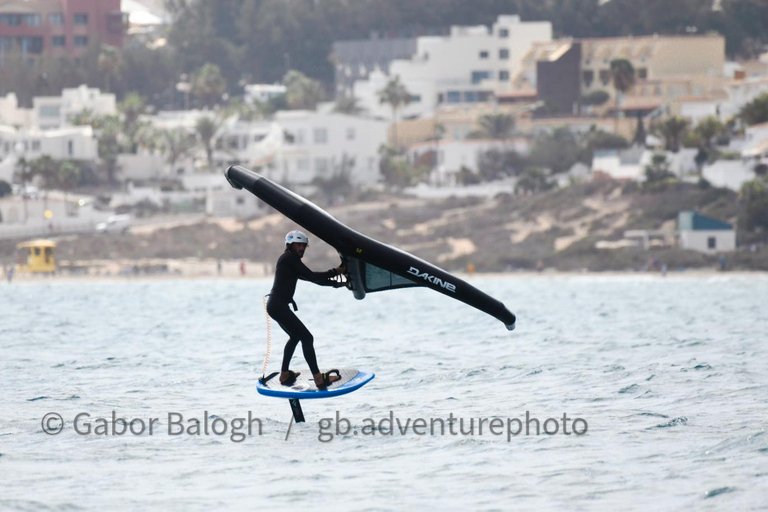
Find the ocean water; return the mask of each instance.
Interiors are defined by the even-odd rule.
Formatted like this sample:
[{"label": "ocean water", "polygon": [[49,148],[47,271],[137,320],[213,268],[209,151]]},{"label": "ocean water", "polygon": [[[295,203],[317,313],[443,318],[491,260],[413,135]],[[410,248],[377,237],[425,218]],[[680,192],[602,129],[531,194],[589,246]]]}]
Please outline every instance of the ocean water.
[{"label": "ocean water", "polygon": [[[103,507],[132,510],[252,510],[263,505],[303,508],[334,505],[334,510],[388,510],[419,507],[450,510],[556,509],[561,510],[766,510],[768,504],[768,279],[765,275],[661,276],[581,276],[473,277],[471,282],[504,302],[518,317],[518,329],[510,334],[498,320],[427,289],[383,292],[356,302],[348,291],[300,283],[296,296],[301,320],[312,330],[321,368],[354,367],[375,372],[377,378],[358,391],[336,399],[302,401],[307,423],[292,424],[288,401],[258,396],[255,387],[265,353],[265,323],[262,298],[272,284],[267,280],[34,281],[0,285],[0,510],[88,510]],[[118,417],[146,422],[144,433],[116,435],[109,424],[113,410]],[[50,413],[61,414],[64,430],[55,436],[43,432],[43,418]],[[285,337],[274,325],[271,369],[278,369]],[[251,433],[236,420],[252,414]],[[292,367],[307,368],[298,349]],[[193,418],[203,423],[196,435]],[[151,436],[146,424],[156,418]]]}]

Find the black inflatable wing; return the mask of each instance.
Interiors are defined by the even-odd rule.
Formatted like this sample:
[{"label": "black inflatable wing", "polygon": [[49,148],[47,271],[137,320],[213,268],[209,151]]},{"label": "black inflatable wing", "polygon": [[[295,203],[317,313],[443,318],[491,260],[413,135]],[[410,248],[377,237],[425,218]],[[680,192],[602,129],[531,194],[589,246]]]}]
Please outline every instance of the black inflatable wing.
[{"label": "black inflatable wing", "polygon": [[337,250],[347,270],[347,278],[356,299],[363,299],[367,293],[392,289],[417,286],[426,287],[463,302],[502,321],[509,331],[514,329],[516,318],[502,303],[462,280],[431,264],[408,253],[368,237],[348,227],[311,202],[258,174],[240,166],[230,166],[225,173],[226,180],[236,189],[246,189],[296,223],[314,234]]}]

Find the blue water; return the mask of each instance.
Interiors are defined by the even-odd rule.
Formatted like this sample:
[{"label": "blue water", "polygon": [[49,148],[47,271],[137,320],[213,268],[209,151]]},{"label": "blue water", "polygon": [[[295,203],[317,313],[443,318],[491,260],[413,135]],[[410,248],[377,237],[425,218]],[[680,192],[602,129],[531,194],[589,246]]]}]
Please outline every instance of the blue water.
[{"label": "blue water", "polygon": [[[298,284],[299,315],[313,332],[321,367],[356,367],[377,373],[376,379],[355,393],[335,399],[302,402],[307,423],[293,424],[286,441],[291,415],[287,402],[256,394],[265,348],[265,322],[261,299],[271,282],[264,280],[66,282],[53,280],[0,285],[0,405],[0,510],[180,509],[252,510],[260,506],[313,507],[335,504],[334,510],[385,510],[418,507],[453,510],[500,509],[617,510],[621,509],[756,510],[768,508],[768,278],[764,276],[626,276],[578,276],[476,277],[472,282],[501,300],[518,315],[518,329],[510,334],[498,320],[428,290],[404,290],[375,294],[356,302],[348,291]],[[72,422],[78,413],[110,419],[112,411],[124,418],[158,419],[152,435],[78,435]],[[541,422],[550,419],[581,418],[588,427],[582,435],[535,435],[535,422],[527,436],[488,433],[493,418],[514,430],[527,413]],[[168,435],[168,412],[203,421],[205,410],[229,435]],[[410,424],[405,434],[362,428],[390,416],[402,422],[421,418],[436,434],[418,435]],[[358,434],[336,435],[332,425],[321,442],[319,420],[339,413]],[[231,439],[231,424],[249,413],[263,422],[239,443]],[[40,421],[51,411],[64,417],[64,431],[57,435],[44,434]],[[278,368],[285,337],[275,328],[271,369]],[[470,428],[469,418],[486,420],[482,435]],[[306,368],[299,349],[292,367]],[[445,422],[451,414],[456,420],[452,436]]]}]

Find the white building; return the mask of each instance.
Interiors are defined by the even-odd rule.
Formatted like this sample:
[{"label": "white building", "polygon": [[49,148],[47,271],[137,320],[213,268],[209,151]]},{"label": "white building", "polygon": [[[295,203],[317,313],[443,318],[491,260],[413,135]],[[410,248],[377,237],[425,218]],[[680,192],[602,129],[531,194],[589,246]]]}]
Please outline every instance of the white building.
[{"label": "white building", "polygon": [[743,184],[748,181],[755,179],[755,175],[753,166],[741,159],[737,160],[718,160],[709,165],[705,166],[702,171],[702,177],[715,187],[727,188],[736,192],[739,192]]},{"label": "white building", "polygon": [[206,214],[216,217],[233,217],[244,218],[253,217],[265,214],[268,210],[267,204],[251,194],[236,194],[228,184],[225,190],[210,190],[206,197]]},{"label": "white building", "polygon": [[550,22],[522,22],[517,15],[500,16],[490,29],[486,26],[452,27],[449,36],[443,37],[430,36],[417,38],[417,53],[408,60],[392,60],[387,74],[378,69],[370,73],[369,79],[355,82],[354,95],[371,115],[391,119],[392,113],[389,105],[379,103],[378,93],[392,77],[398,77],[413,97],[413,101],[400,112],[400,117],[420,116],[432,111],[441,103],[471,103],[487,101],[496,93],[512,90],[511,79],[522,69],[522,61],[534,42],[550,41],[552,37],[552,27]]},{"label": "white building", "polygon": [[458,182],[458,176],[464,166],[474,173],[478,172],[481,155],[490,150],[511,150],[523,155],[528,155],[530,148],[528,139],[516,138],[505,141],[486,139],[474,139],[435,141],[430,141],[414,144],[408,148],[409,160],[415,165],[428,165],[433,169],[429,176],[429,184],[437,186],[455,186]]},{"label": "white building", "polygon": [[32,126],[32,110],[30,109],[19,108],[17,96],[13,93],[9,93],[4,97],[0,97],[0,125],[27,127]]},{"label": "white building", "polygon": [[11,182],[15,171],[16,162],[23,157],[29,161],[47,154],[56,160],[75,160],[89,162],[95,162],[98,158],[98,142],[90,126],[80,126],[64,128],[56,130],[18,129],[7,126],[0,126],[0,179]]},{"label": "white building", "polygon": [[250,103],[256,102],[265,103],[272,99],[278,98],[281,96],[285,96],[287,90],[286,86],[279,84],[250,84],[244,86],[245,99]]},{"label": "white building", "polygon": [[736,246],[736,236],[733,226],[724,222],[704,216],[692,211],[680,211],[678,219],[678,227],[680,234],[680,242],[682,248],[710,254],[733,251]]},{"label": "white building", "polygon": [[35,193],[32,197],[25,198],[19,195],[7,197],[0,199],[0,239],[40,236],[80,232],[88,232],[94,230],[97,224],[107,219],[114,212],[97,209],[96,204],[92,197],[78,194],[66,194],[60,191],[51,191]]},{"label": "white building", "polygon": [[388,123],[380,120],[325,111],[294,110],[277,112],[275,121],[283,131],[283,139],[281,146],[273,155],[266,157],[262,163],[264,172],[270,179],[300,185],[310,185],[315,177],[329,178],[345,169],[350,172],[351,181],[358,185],[371,185],[379,181],[379,148],[387,142]]},{"label": "white building", "polygon": [[636,146],[623,150],[601,150],[595,151],[591,170],[594,179],[607,178],[622,181],[645,181],[645,168],[652,164],[653,157],[660,154],[665,156],[670,172],[680,178],[697,173],[698,169],[695,160],[698,150],[694,148],[683,148],[676,153],[665,151],[654,151]]},{"label": "white building", "polygon": [[70,126],[72,117],[86,110],[96,115],[113,115],[117,113],[115,94],[103,93],[97,88],[89,88],[85,84],[75,88],[63,89],[61,96],[52,97],[33,97],[32,121],[33,126],[44,130],[51,129],[57,129]]}]

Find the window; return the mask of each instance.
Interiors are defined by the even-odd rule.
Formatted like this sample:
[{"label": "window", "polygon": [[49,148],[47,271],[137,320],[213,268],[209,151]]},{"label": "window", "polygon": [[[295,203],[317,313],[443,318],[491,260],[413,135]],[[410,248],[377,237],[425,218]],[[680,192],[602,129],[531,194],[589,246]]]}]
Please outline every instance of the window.
[{"label": "window", "polygon": [[458,91],[448,91],[447,96],[447,102],[450,103],[457,103],[461,102],[461,93]]},{"label": "window", "polygon": [[354,127],[348,127],[346,131],[346,139],[349,140],[355,140],[356,136],[356,132]]},{"label": "window", "polygon": [[477,100],[477,93],[474,91],[466,91],[464,94],[464,102],[469,103],[476,102]]},{"label": "window", "polygon": [[328,162],[327,158],[316,158],[315,161],[315,172],[318,174],[326,174],[328,171]]},{"label": "window", "polygon": [[69,140],[68,143],[68,155],[70,156],[74,155],[73,154],[74,145],[72,140]]},{"label": "window", "polygon": [[88,23],[88,14],[86,13],[75,13],[73,16],[73,20],[75,25],[87,25]]},{"label": "window", "polygon": [[304,158],[297,160],[297,170],[302,171],[308,171],[310,168],[310,163],[309,159],[305,158]]},{"label": "window", "polygon": [[295,139],[296,145],[300,145],[304,143],[304,131],[303,129],[299,129],[296,133]]},{"label": "window", "polygon": [[600,80],[603,85],[607,85],[610,81],[610,71],[608,70],[600,70],[599,72],[599,76]]},{"label": "window", "polygon": [[716,247],[716,238],[714,237],[708,237],[707,244],[709,249],[715,249]]},{"label": "window", "polygon": [[51,40],[51,43],[53,47],[64,47],[66,44],[65,36],[53,36]]},{"label": "window", "polygon": [[29,26],[41,26],[41,16],[38,14],[25,14],[21,16],[23,23]]},{"label": "window", "polygon": [[473,71],[471,76],[472,82],[472,83],[476,84],[491,77],[491,72],[487,71]]},{"label": "window", "polygon": [[323,144],[327,143],[327,130],[324,128],[315,128],[313,134],[314,132],[314,144]]},{"label": "window", "polygon": [[22,53],[42,53],[43,45],[43,38],[38,36],[29,36],[17,38],[21,45]]},{"label": "window", "polygon": [[508,59],[509,57],[509,50],[505,48],[499,50],[499,59],[504,60]]},{"label": "window", "polygon": [[647,69],[645,68],[639,68],[638,71],[638,78],[641,79],[647,79]]},{"label": "window", "polygon": [[3,36],[5,37],[0,37],[0,49],[9,49],[13,47],[13,38],[11,37]]},{"label": "window", "polygon": [[499,72],[499,81],[508,81],[509,79],[509,72],[505,70],[503,70]]},{"label": "window", "polygon": [[498,34],[500,38],[507,38],[509,35],[509,30],[505,28],[500,28]]},{"label": "window", "polygon": [[86,47],[88,44],[88,37],[86,36],[75,36],[74,39],[74,46],[77,47]]},{"label": "window", "polygon": [[594,71],[590,70],[585,70],[582,75],[585,88],[586,87],[589,88],[594,80]]},{"label": "window", "polygon": [[413,103],[417,103],[421,102],[421,95],[416,94],[412,94],[411,96],[410,94],[410,101]]},{"label": "window", "polygon": [[48,20],[49,24],[54,25],[63,25],[64,23],[64,14],[62,13],[54,13],[48,15]]},{"label": "window", "polygon": [[16,14],[0,14],[0,23],[1,23],[7,26],[19,26],[21,23],[21,19],[20,15]]},{"label": "window", "polygon": [[489,52],[487,51],[480,51],[479,55],[480,59],[487,59],[489,55]]},{"label": "window", "polygon": [[31,147],[32,151],[40,151],[40,149],[41,145],[40,140],[33,140],[32,143]]}]

